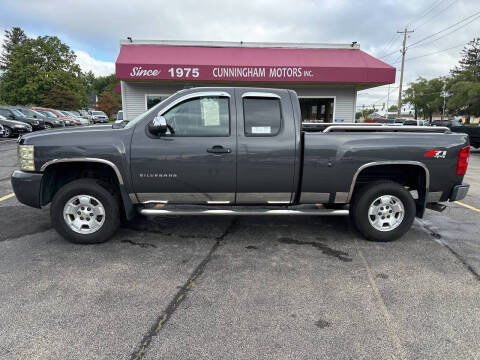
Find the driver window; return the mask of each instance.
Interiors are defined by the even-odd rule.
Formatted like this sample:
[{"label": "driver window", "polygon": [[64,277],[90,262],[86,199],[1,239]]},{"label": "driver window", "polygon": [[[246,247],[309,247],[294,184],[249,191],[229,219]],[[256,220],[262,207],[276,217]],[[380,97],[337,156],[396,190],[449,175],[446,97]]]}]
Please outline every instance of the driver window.
[{"label": "driver window", "polygon": [[211,96],[190,99],[178,104],[163,115],[166,120],[168,130],[165,136],[229,136],[230,132],[229,98],[225,97]]}]

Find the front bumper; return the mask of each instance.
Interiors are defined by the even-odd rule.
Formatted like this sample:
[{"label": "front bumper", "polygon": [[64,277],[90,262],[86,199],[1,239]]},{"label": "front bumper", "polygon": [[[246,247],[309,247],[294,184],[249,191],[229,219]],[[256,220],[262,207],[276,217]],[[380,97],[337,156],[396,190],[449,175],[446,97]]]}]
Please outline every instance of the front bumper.
[{"label": "front bumper", "polygon": [[12,130],[12,135],[20,135],[18,136],[32,132],[32,130],[31,129],[22,127],[22,128],[13,127],[11,130]]},{"label": "front bumper", "polygon": [[46,126],[42,125],[38,124],[40,125],[31,125],[33,129],[33,131],[36,131],[43,130],[46,128],[44,127]]},{"label": "front bumper", "polygon": [[41,173],[26,172],[18,170],[16,170],[12,173],[11,180],[12,186],[16,197],[21,203],[37,208],[41,208],[41,183],[43,174]]},{"label": "front bumper", "polygon": [[454,201],[461,200],[465,198],[468,192],[470,185],[468,184],[460,184],[462,185],[458,185],[454,186],[449,197],[449,201]]}]

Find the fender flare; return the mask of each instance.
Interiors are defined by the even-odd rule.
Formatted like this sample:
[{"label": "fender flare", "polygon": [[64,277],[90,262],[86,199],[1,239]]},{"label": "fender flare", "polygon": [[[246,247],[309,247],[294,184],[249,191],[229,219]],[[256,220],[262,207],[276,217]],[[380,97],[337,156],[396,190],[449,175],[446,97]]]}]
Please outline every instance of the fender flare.
[{"label": "fender flare", "polygon": [[417,216],[421,218],[423,216],[427,203],[429,193],[430,179],[430,174],[429,170],[425,164],[421,162],[417,161],[379,161],[373,162],[366,163],[359,167],[355,173],[353,177],[348,196],[347,202],[351,201],[358,176],[363,170],[370,167],[386,165],[408,165],[421,167],[424,171],[425,177],[425,194],[423,199],[419,198],[417,202]]},{"label": "fender flare", "polygon": [[50,165],[61,163],[71,163],[75,162],[92,163],[100,163],[104,164],[108,166],[113,170],[116,175],[119,185],[120,193],[125,211],[126,218],[129,220],[136,216],[136,212],[131,199],[125,188],[123,177],[120,171],[116,165],[112,162],[108,160],[99,158],[60,158],[48,161],[41,166],[40,172],[44,172]]}]

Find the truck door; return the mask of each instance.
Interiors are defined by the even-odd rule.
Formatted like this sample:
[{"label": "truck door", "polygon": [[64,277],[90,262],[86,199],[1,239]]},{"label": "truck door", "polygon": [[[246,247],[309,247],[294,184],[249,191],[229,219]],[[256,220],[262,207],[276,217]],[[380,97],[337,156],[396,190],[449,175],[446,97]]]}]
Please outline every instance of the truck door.
[{"label": "truck door", "polygon": [[296,153],[296,133],[291,100],[287,91],[275,91],[269,90],[252,92],[247,89],[236,89],[237,129],[237,180],[236,203],[265,204],[289,204],[292,200],[292,196],[294,192],[294,177]]},{"label": "truck door", "polygon": [[235,195],[236,149],[236,118],[233,101],[234,97],[233,90],[228,91],[212,91],[194,92],[177,98],[159,113],[166,119],[168,130],[164,135],[154,136],[148,131],[148,123],[136,127],[132,140],[131,155],[132,182],[137,198],[141,202],[179,203],[198,204],[233,203]]}]

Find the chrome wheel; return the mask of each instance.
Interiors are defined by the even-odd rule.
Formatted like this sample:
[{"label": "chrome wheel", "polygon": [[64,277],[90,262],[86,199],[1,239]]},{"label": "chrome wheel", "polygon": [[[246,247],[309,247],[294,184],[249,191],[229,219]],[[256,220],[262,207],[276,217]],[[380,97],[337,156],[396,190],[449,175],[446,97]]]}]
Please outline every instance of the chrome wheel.
[{"label": "chrome wheel", "polygon": [[46,130],[52,129],[52,126],[50,124],[46,124],[44,125]]},{"label": "chrome wheel", "polygon": [[70,229],[81,234],[90,234],[99,230],[103,225],[105,221],[105,210],[103,205],[99,200],[92,196],[88,195],[78,195],[71,198],[66,204],[63,211],[63,217]]},{"label": "chrome wheel", "polygon": [[11,136],[11,132],[10,128],[5,126],[4,129],[3,137],[6,138],[12,137]]},{"label": "chrome wheel", "polygon": [[374,200],[370,205],[368,212],[368,218],[371,224],[376,230],[383,231],[390,231],[398,227],[404,219],[405,211],[404,205],[400,199],[392,195],[383,195]]}]

